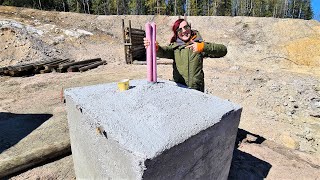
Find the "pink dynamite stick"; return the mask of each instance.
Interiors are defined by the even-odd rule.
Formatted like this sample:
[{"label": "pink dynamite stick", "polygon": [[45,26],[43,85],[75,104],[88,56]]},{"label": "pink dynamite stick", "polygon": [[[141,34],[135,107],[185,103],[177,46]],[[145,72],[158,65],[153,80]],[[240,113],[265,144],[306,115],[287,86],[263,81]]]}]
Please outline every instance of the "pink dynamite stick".
[{"label": "pink dynamite stick", "polygon": [[152,62],[152,45],[151,41],[152,37],[151,32],[151,27],[150,23],[146,23],[145,25],[146,33],[146,39],[149,40],[150,44],[147,48],[146,51],[147,68],[147,78],[148,82],[153,82]]},{"label": "pink dynamite stick", "polygon": [[157,82],[157,64],[156,60],[157,62],[156,57],[156,25],[153,21],[151,24],[152,30],[152,62],[153,68],[152,66],[153,78],[153,82]]}]

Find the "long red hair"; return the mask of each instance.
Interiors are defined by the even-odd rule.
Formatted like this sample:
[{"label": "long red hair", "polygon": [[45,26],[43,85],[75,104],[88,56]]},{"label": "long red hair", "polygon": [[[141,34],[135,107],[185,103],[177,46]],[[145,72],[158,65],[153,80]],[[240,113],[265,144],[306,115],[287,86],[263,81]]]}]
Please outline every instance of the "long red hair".
[{"label": "long red hair", "polygon": [[172,30],[174,34],[171,39],[170,42],[171,43],[176,42],[177,38],[177,32],[176,32],[180,25],[180,23],[184,21],[184,19],[179,19],[175,21],[172,27]]}]

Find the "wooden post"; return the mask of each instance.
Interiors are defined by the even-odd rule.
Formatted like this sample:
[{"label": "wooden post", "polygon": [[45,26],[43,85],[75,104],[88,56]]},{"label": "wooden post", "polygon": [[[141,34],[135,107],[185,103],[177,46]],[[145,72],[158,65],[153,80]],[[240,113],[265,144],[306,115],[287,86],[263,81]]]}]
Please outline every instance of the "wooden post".
[{"label": "wooden post", "polygon": [[[131,20],[129,20],[129,35],[130,43],[132,43],[132,39],[130,38],[132,38],[131,29]],[[129,61],[131,65],[133,61],[133,59],[132,54],[129,58],[130,58]],[[131,49],[131,46],[128,47]]]},{"label": "wooden post", "polygon": [[125,29],[124,25],[125,27],[124,20],[123,18],[122,20],[122,26],[123,38],[124,46],[125,58],[126,64],[127,62],[127,52],[126,54],[127,50],[127,46],[124,44],[127,43],[126,40]]}]

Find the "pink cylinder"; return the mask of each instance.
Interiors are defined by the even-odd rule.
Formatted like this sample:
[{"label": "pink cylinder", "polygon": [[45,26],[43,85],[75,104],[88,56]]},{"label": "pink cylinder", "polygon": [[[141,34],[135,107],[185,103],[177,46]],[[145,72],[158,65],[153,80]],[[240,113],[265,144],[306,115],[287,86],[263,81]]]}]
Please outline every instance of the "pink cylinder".
[{"label": "pink cylinder", "polygon": [[152,28],[150,24],[151,23],[146,23],[145,26],[146,38],[150,43],[151,44],[147,47],[146,52],[147,69],[147,78],[148,82],[153,82],[153,75],[152,68],[153,70],[152,59]]},{"label": "pink cylinder", "polygon": [[157,62],[156,57],[156,25],[153,21],[151,24],[152,30],[152,47],[153,45],[152,52],[152,66],[153,64],[152,68],[153,78],[153,82],[157,82],[157,64],[156,60]]}]

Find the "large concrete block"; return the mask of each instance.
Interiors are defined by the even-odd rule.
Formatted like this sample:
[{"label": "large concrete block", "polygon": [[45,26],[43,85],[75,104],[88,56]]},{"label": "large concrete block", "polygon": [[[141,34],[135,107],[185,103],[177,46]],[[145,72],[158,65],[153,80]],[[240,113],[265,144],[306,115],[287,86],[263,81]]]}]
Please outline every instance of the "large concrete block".
[{"label": "large concrete block", "polygon": [[130,82],[132,89],[118,93],[116,83],[68,89],[65,91],[72,152],[76,175],[78,179],[173,179],[227,179],[230,167],[235,140],[241,112],[241,107],[231,102],[190,89],[178,87],[174,82],[162,81],[156,84],[149,84],[144,80],[135,80]]}]

